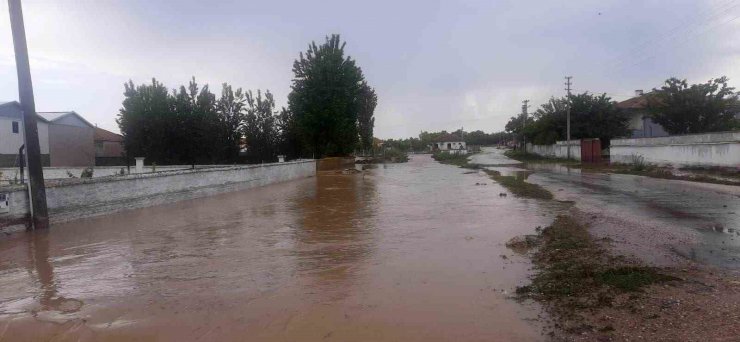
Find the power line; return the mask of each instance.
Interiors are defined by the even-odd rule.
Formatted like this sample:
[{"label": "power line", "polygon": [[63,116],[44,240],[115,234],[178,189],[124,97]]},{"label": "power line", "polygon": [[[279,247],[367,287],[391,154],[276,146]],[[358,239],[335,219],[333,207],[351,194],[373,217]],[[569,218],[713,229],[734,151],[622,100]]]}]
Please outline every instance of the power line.
[{"label": "power line", "polygon": [[566,84],[567,100],[567,143],[566,141],[567,149],[567,158],[570,159],[571,155],[570,151],[571,129],[571,118],[570,120],[571,112],[571,89],[572,81],[571,83],[572,76],[565,76],[566,81],[565,86]]},{"label": "power line", "polygon": [[[618,69],[626,63],[634,59],[634,54],[641,54],[645,52],[644,50],[650,46],[654,51],[655,47],[672,38],[682,31],[688,29],[687,33],[690,34],[700,27],[702,22],[706,21],[710,22],[731,10],[739,6],[740,4],[735,3],[735,0],[731,0],[713,9],[708,11],[708,15],[702,17],[687,24],[685,22],[670,29],[665,33],[643,42],[634,47],[624,55],[616,60],[617,61],[610,66]],[[699,26],[692,28],[695,25]]]}]

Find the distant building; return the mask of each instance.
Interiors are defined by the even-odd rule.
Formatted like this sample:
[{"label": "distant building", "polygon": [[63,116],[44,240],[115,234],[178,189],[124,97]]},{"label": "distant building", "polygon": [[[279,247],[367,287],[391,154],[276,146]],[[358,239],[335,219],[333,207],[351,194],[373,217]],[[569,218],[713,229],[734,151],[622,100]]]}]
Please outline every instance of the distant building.
[{"label": "distant building", "polygon": [[[19,150],[24,144],[24,128],[22,111],[19,103],[15,101],[10,102],[0,102],[0,167],[16,167],[20,165],[18,158]],[[37,116],[37,126],[41,155],[42,166],[50,166],[49,145],[48,137],[49,123],[44,117]]]},{"label": "distant building", "polygon": [[465,142],[461,137],[455,135],[449,134],[445,134],[447,135],[442,135],[436,138],[431,147],[433,153],[434,152],[439,151],[457,154],[468,154],[467,146]]},{"label": "distant building", "polygon": [[661,137],[667,136],[669,135],[662,126],[652,121],[652,120],[649,116],[649,112],[647,108],[647,98],[642,90],[635,90],[635,97],[616,103],[616,107],[622,110],[627,114],[629,119],[628,124],[629,128],[631,131],[630,138]]},{"label": "distant building", "polygon": [[38,115],[46,119],[49,123],[48,137],[50,157],[50,166],[95,166],[94,133],[95,127],[74,111],[68,112],[39,112]]},{"label": "distant building", "polygon": [[95,157],[95,166],[121,166],[126,165],[126,161],[124,157],[124,151],[123,136],[95,126],[94,135]]}]

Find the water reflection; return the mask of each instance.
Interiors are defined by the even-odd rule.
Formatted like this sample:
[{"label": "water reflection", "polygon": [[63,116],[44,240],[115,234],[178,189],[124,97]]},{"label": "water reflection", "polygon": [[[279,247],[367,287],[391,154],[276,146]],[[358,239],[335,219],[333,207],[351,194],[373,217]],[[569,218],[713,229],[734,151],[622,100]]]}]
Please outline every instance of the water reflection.
[{"label": "water reflection", "polygon": [[298,249],[298,271],[319,274],[326,280],[348,279],[352,273],[371,252],[373,223],[372,218],[374,211],[373,206],[375,193],[373,181],[365,178],[360,174],[351,175],[323,174],[316,177],[315,193],[311,196],[300,199],[299,207],[302,213],[296,235],[301,248]]},{"label": "water reflection", "polygon": [[82,306],[82,301],[75,299],[69,299],[62,296],[58,296],[58,289],[59,285],[55,278],[54,268],[50,260],[49,241],[49,231],[37,231],[28,234],[28,272],[36,275],[40,289],[40,293],[38,299],[41,306],[41,311],[58,311],[66,313],[77,312]]}]

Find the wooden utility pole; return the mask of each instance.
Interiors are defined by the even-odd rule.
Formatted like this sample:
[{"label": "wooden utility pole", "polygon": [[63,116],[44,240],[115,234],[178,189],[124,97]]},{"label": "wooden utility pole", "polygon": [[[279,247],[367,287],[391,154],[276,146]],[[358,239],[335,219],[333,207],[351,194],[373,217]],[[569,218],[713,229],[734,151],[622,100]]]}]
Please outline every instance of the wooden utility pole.
[{"label": "wooden utility pole", "polygon": [[566,84],[567,98],[567,143],[566,141],[567,147],[567,158],[570,159],[571,157],[571,150],[570,146],[571,134],[571,122],[570,118],[571,112],[571,87],[572,83],[571,82],[572,76],[565,76],[566,81],[565,86]]},{"label": "wooden utility pole", "polygon": [[47,206],[39,142],[34,98],[27,47],[22,10],[20,0],[8,0],[12,34],[13,38],[18,79],[19,97],[20,103],[23,113],[23,120],[27,165],[29,176],[28,182],[33,229],[46,229],[49,225]]},{"label": "wooden utility pole", "polygon": [[526,135],[524,131],[526,127],[526,123],[528,112],[527,114],[528,108],[528,104],[529,100],[525,100],[521,102],[523,103],[522,107],[522,112],[523,120],[522,129],[523,149],[525,154],[527,153],[526,144]]}]

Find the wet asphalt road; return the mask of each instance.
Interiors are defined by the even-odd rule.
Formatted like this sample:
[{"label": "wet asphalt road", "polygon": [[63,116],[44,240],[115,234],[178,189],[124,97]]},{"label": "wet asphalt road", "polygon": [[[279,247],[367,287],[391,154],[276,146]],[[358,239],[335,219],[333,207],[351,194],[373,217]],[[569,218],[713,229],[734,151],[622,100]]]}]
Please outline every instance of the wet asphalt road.
[{"label": "wet asphalt road", "polygon": [[473,161],[489,165],[504,165],[491,167],[507,174],[524,174],[528,181],[542,185],[555,194],[558,199],[576,202],[578,206],[592,212],[600,212],[613,217],[622,217],[639,224],[662,227],[667,231],[690,239],[691,243],[679,246],[669,246],[673,251],[698,262],[729,269],[740,269],[740,187],[692,182],[660,179],[628,175],[587,172],[553,163],[531,163],[524,165],[504,156],[503,150],[487,149],[485,153],[473,157]]}]

